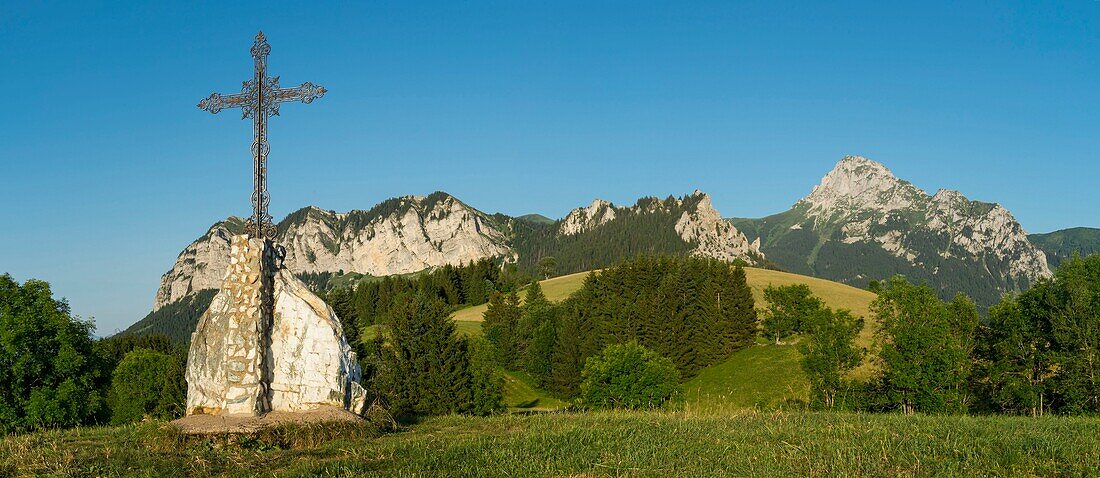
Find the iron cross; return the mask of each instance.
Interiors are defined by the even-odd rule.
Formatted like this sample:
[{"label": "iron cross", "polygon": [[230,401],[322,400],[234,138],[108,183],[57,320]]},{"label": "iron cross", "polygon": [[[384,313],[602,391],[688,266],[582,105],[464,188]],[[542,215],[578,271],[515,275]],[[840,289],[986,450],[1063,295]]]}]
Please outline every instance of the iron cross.
[{"label": "iron cross", "polygon": [[251,198],[254,211],[246,227],[246,232],[250,237],[274,239],[276,228],[268,211],[270,197],[267,190],[267,159],[269,148],[267,137],[267,117],[279,115],[279,105],[284,102],[299,101],[307,104],[324,95],[327,91],[324,87],[307,82],[293,88],[280,88],[278,76],[272,77],[267,76],[267,57],[271,49],[262,32],[258,32],[250,52],[254,62],[254,78],[244,82],[240,93],[224,95],[213,93],[208,97],[199,102],[198,107],[215,114],[226,108],[242,108],[242,119],[253,118],[255,138],[252,147],[254,162],[254,191]]}]

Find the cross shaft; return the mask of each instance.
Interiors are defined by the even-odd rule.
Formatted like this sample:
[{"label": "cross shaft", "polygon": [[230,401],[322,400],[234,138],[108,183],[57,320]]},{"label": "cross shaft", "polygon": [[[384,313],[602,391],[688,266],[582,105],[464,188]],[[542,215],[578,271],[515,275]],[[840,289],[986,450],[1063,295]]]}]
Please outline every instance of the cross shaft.
[{"label": "cross shaft", "polygon": [[253,216],[247,221],[246,232],[250,237],[273,239],[277,231],[268,210],[270,199],[267,189],[267,159],[269,151],[267,136],[267,121],[269,116],[278,116],[280,103],[298,101],[308,104],[327,93],[324,87],[307,82],[293,88],[280,88],[278,76],[272,77],[267,76],[267,57],[271,49],[263,34],[259,31],[250,52],[254,60],[254,78],[243,83],[241,93],[223,95],[216,92],[199,102],[198,107],[215,115],[225,108],[241,108],[242,119],[253,118],[254,140],[252,147],[254,163],[254,190],[252,194]]}]

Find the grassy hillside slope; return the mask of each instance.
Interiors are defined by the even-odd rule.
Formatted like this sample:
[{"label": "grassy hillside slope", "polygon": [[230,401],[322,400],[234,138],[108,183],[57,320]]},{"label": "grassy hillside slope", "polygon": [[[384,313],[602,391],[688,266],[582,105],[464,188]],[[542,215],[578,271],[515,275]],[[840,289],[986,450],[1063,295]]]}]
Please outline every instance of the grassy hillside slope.
[{"label": "grassy hillside slope", "polygon": [[724,362],[704,369],[695,377],[683,384],[684,411],[696,414],[724,414],[747,409],[771,410],[790,406],[792,401],[807,401],[809,397],[809,383],[800,367],[801,355],[795,346],[757,345],[738,351]]},{"label": "grassy hillside slope", "polygon": [[229,444],[224,437],[201,439],[180,437],[160,423],[44,432],[0,439],[0,475],[27,476],[549,476],[1096,476],[1100,471],[1100,418],[865,415],[836,413],[743,413],[719,417],[674,413],[610,412],[582,414],[564,413],[477,418],[452,416],[429,419],[401,432],[381,435],[369,429],[355,431],[346,426],[274,431],[261,438],[245,438]]},{"label": "grassy hillside slope", "polygon": [[[559,302],[567,298],[574,292],[581,288],[589,272],[582,272],[539,281],[544,293],[548,299],[555,302]],[[483,320],[483,316],[488,307],[487,303],[478,306],[468,307],[457,311],[451,316],[454,320],[462,322],[479,322]],[[524,293],[520,292],[520,298],[522,299]]]}]

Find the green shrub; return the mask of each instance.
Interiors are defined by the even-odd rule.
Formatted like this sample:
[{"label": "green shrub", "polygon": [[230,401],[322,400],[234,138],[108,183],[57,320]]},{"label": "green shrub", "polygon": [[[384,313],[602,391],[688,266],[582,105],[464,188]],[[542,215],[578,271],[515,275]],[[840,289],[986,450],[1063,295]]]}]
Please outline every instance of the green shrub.
[{"label": "green shrub", "polygon": [[632,341],[624,344],[609,345],[599,354],[588,359],[582,372],[581,399],[586,406],[597,408],[622,408],[635,409],[656,408],[661,406],[678,393],[680,375],[672,361]]},{"label": "green shrub", "polygon": [[169,419],[177,417],[182,413],[185,394],[183,366],[175,356],[147,349],[139,348],[126,354],[112,374],[112,382],[108,396],[108,402],[112,411],[111,420],[112,424],[122,424],[140,420],[146,416],[159,419]]}]

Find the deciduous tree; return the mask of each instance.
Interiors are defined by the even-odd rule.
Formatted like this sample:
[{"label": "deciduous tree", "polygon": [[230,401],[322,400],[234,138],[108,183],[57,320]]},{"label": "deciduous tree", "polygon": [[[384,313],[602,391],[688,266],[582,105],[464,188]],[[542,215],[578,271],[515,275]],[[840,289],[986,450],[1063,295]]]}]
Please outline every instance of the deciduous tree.
[{"label": "deciduous tree", "polygon": [[824,307],[817,310],[812,317],[804,318],[803,325],[805,336],[799,344],[799,349],[803,356],[801,365],[811,384],[811,405],[820,408],[832,409],[837,406],[838,397],[848,389],[850,384],[846,378],[846,374],[860,363],[865,351],[853,344],[864,324],[863,320],[853,316],[846,310],[835,311]]},{"label": "deciduous tree", "polygon": [[31,279],[20,285],[9,274],[0,275],[0,430],[17,431],[48,427],[65,427],[92,423],[105,416],[107,410],[103,393],[107,381],[102,359],[94,353],[91,333],[94,329],[94,323],[72,317],[67,302],[54,299],[48,283]]}]

